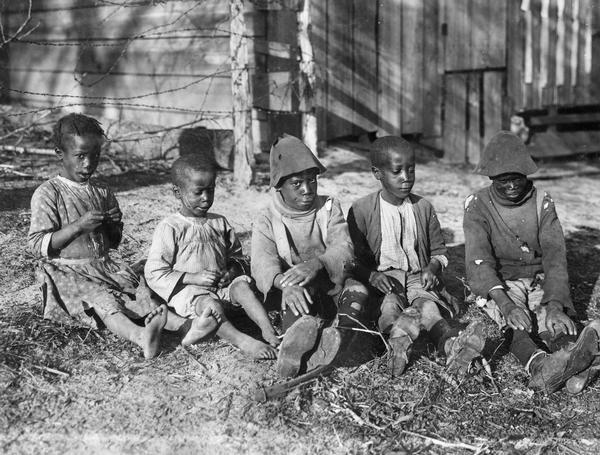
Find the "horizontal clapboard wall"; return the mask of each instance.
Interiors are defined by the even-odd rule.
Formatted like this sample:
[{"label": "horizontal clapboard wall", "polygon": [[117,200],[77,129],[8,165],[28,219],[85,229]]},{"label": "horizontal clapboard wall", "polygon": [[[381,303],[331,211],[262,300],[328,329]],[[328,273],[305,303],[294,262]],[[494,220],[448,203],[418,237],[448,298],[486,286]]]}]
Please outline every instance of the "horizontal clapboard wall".
[{"label": "horizontal clapboard wall", "polygon": [[[164,126],[171,126],[194,121],[210,128],[231,129],[231,89],[229,49],[229,2],[216,0],[192,0],[109,2],[90,0],[34,0],[30,25],[35,27],[33,32],[21,40],[10,42],[8,60],[1,69],[7,82],[10,100],[22,102],[32,107],[65,106],[89,114]],[[12,29],[21,24],[26,16],[27,2],[5,2],[4,21]]]}]

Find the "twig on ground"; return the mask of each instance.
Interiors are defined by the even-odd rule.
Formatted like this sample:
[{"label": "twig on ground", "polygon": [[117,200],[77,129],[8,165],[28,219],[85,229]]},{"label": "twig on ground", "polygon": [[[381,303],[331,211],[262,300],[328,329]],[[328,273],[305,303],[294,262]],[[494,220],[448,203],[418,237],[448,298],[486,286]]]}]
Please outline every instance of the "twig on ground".
[{"label": "twig on ground", "polygon": [[202,363],[190,352],[183,346],[181,346],[181,349],[197,364],[202,368],[204,372],[207,372],[208,371],[208,367]]},{"label": "twig on ground", "polygon": [[402,430],[403,433],[412,436],[421,438],[426,440],[436,445],[446,448],[460,448],[472,451],[476,453],[480,453],[484,446],[476,446],[460,442],[452,442],[446,441],[417,433],[407,430]]},{"label": "twig on ground", "polygon": [[48,367],[44,366],[37,365],[33,365],[33,367],[39,369],[44,370],[51,373],[62,376],[66,377],[70,377],[70,374],[65,372]]},{"label": "twig on ground", "polygon": [[334,403],[330,403],[333,408],[337,408],[341,411],[345,412],[351,416],[355,422],[361,426],[368,426],[378,431],[382,431],[386,428],[376,425],[369,421],[364,419],[357,414],[351,409],[347,407],[343,407],[338,405]]}]

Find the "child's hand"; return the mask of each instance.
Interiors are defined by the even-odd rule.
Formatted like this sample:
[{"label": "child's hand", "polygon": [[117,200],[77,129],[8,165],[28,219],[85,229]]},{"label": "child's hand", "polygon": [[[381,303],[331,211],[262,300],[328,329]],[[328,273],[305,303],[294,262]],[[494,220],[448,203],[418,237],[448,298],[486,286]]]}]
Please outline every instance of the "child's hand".
[{"label": "child's hand", "polygon": [[105,221],[108,222],[113,223],[117,223],[121,222],[122,217],[122,213],[119,207],[114,207],[106,212],[105,213]]},{"label": "child's hand", "polygon": [[545,323],[547,328],[552,336],[558,333],[562,332],[573,336],[577,334],[577,330],[574,322],[566,315],[562,309],[562,305],[558,304],[554,305],[554,302],[549,302],[546,315]]},{"label": "child's hand", "polygon": [[312,299],[306,289],[297,285],[292,286],[287,286],[282,289],[282,310],[285,310],[286,306],[292,311],[295,316],[302,314],[309,314],[309,307],[308,305],[313,303]]},{"label": "child's hand", "polygon": [[523,309],[513,303],[508,307],[506,309],[506,314],[504,314],[508,326],[514,330],[523,330],[529,332],[531,332],[532,327],[531,318]]},{"label": "child's hand", "polygon": [[392,292],[394,287],[392,282],[389,277],[382,272],[375,271],[370,274],[369,279],[369,284],[377,289],[384,294],[388,294]]},{"label": "child's hand", "polygon": [[322,262],[317,258],[312,259],[293,266],[284,273],[280,284],[283,288],[296,285],[303,286],[307,284],[316,277],[318,273],[324,266]]},{"label": "child's hand", "polygon": [[218,283],[218,288],[224,288],[230,285],[233,279],[242,274],[240,272],[238,267],[234,264],[224,271],[221,276]]},{"label": "child's hand", "polygon": [[220,272],[207,270],[201,272],[186,274],[188,279],[184,280],[189,284],[198,285],[196,286],[214,287],[217,283],[220,277]]},{"label": "child's hand", "polygon": [[439,280],[436,275],[429,267],[425,267],[422,271],[421,276],[421,282],[423,286],[424,290],[434,289],[439,285]]},{"label": "child's hand", "polygon": [[93,210],[87,212],[80,218],[75,222],[81,235],[92,232],[102,224],[104,217],[103,212],[97,210]]}]

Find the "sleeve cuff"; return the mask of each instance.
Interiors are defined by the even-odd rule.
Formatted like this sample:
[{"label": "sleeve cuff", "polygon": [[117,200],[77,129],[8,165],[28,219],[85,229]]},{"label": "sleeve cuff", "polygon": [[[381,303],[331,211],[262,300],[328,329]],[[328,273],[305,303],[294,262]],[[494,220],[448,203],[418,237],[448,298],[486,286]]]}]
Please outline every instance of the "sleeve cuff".
[{"label": "sleeve cuff", "polygon": [[42,238],[40,249],[40,252],[43,257],[48,257],[49,255],[50,245],[51,243],[52,233],[46,233]]},{"label": "sleeve cuff", "polygon": [[490,292],[494,290],[499,290],[497,289],[503,290],[504,288],[504,286],[502,285],[496,285],[489,289],[488,294],[488,296]]},{"label": "sleeve cuff", "polygon": [[434,259],[438,261],[441,265],[443,270],[448,267],[449,262],[448,258],[444,255],[435,255],[430,258],[432,260]]}]

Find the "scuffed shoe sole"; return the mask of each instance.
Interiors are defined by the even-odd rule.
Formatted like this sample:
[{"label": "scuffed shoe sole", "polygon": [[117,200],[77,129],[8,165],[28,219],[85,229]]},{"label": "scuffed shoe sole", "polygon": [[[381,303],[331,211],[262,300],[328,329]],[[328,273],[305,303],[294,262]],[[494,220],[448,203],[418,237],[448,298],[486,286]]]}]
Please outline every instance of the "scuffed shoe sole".
[{"label": "scuffed shoe sole", "polygon": [[312,316],[303,316],[294,323],[286,332],[281,344],[276,367],[278,375],[285,378],[296,377],[300,371],[303,356],[309,351],[313,349],[316,343],[320,324],[318,319]]},{"label": "scuffed shoe sole", "polygon": [[335,359],[340,350],[342,342],[342,336],[339,330],[332,327],[328,327],[323,330],[316,348],[310,355],[307,361],[307,373],[320,366],[330,365]]},{"label": "scuffed shoe sole", "polygon": [[479,321],[473,321],[456,337],[450,349],[450,353],[447,358],[446,367],[447,373],[458,376],[467,374],[470,365],[473,360],[481,356],[485,343],[485,331],[483,323]]}]

